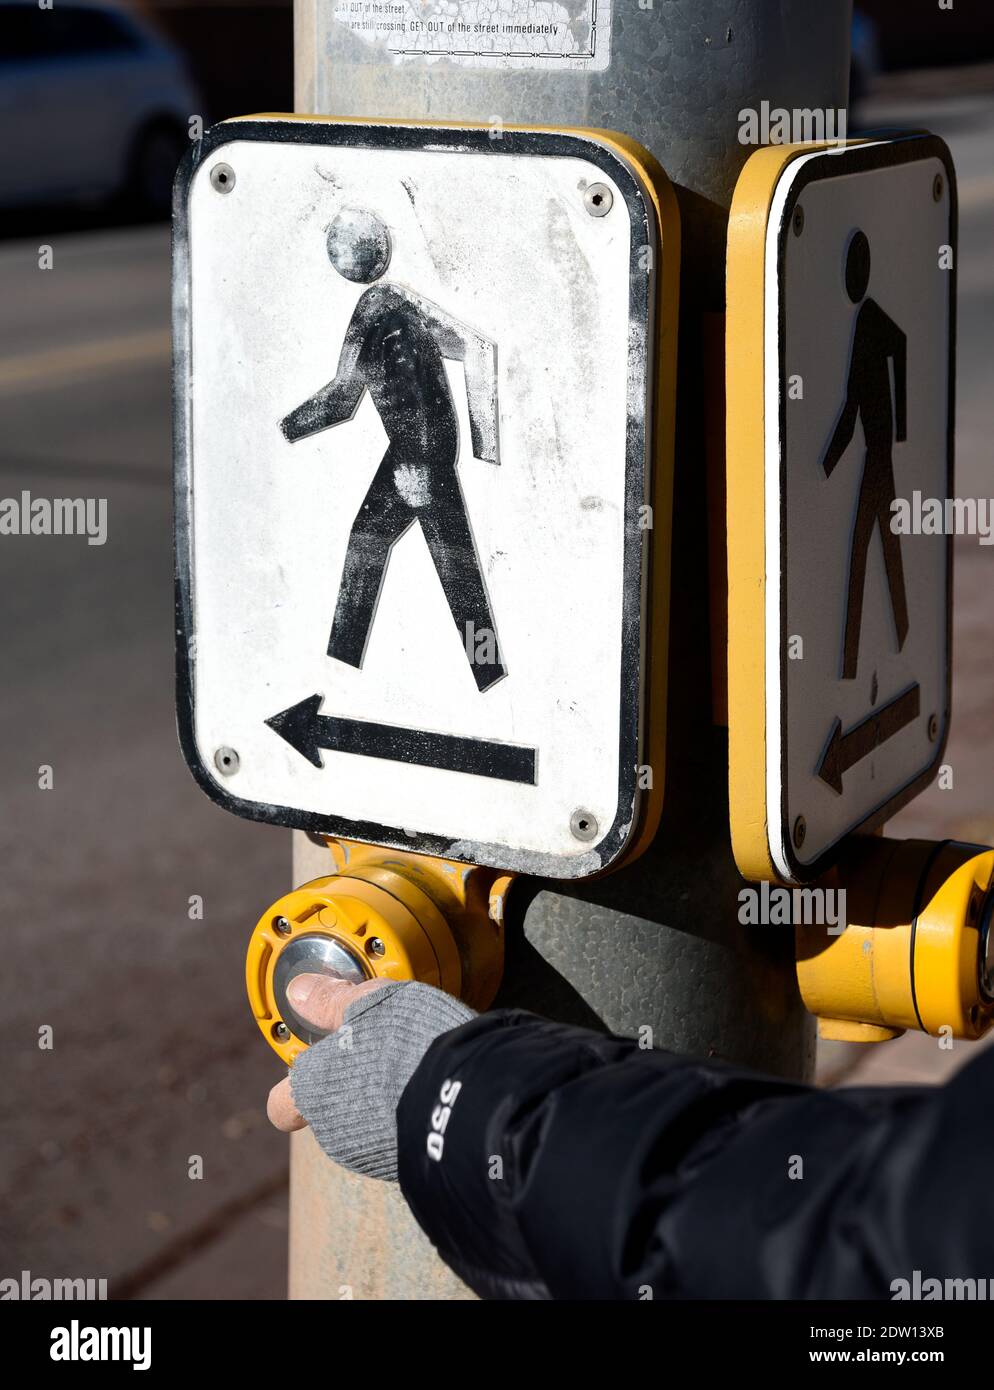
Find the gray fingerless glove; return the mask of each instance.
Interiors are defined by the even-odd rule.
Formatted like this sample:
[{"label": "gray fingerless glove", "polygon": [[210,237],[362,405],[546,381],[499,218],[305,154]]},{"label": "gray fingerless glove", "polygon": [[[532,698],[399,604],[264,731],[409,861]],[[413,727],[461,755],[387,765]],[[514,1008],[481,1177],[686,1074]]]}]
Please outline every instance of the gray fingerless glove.
[{"label": "gray fingerless glove", "polygon": [[300,1054],[289,1072],[293,1101],[328,1157],[354,1172],[392,1181],[397,1179],[397,1140],[396,1109],[404,1089],[435,1037],[476,1017],[474,1011],[439,989],[417,982],[391,982],[358,998],[346,1008],[344,1026]]}]

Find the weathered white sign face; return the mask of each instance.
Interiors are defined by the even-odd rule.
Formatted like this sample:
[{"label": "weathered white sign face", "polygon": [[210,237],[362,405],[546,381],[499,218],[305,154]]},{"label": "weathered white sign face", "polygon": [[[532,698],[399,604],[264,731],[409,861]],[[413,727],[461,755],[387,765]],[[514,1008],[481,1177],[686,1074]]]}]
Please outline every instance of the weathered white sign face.
[{"label": "weathered white sign face", "polygon": [[942,142],[921,138],[797,156],[788,162],[772,192],[765,242],[765,787],[769,857],[778,876],[793,881],[811,875],[846,834],[889,815],[930,779],[945,739],[949,708],[951,540],[921,515],[933,498],[938,509],[952,492],[951,362],[953,349],[955,208],[952,168]]},{"label": "weathered white sign face", "polygon": [[651,311],[658,254],[656,223],[637,179],[616,151],[581,137],[374,127],[288,121],[235,122],[215,129],[177,196],[176,317],[180,723],[186,756],[206,791],[242,815],[513,869],[573,877],[602,869],[624,850],[640,816],[642,593],[647,547]]}]

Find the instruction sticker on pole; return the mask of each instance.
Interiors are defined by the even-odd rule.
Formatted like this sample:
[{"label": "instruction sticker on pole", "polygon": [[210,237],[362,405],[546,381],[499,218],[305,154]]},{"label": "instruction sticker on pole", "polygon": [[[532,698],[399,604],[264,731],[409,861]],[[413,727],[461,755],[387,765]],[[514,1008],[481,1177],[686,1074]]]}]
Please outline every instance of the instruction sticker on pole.
[{"label": "instruction sticker on pole", "polygon": [[729,230],[727,348],[727,478],[730,794],[733,850],[745,877],[802,883],[828,868],[838,842],[855,830],[876,828],[930,783],[942,758],[950,712],[952,540],[944,525],[920,524],[921,517],[943,516],[952,493],[956,235],[956,184],[948,149],[934,136],[856,142],[840,150],[789,146],[761,150],[748,161],[735,192]]},{"label": "instruction sticker on pole", "polygon": [[611,0],[435,0],[330,0],[319,12],[318,22],[324,31],[324,43],[332,60],[355,61],[357,47],[382,55],[399,64],[443,61],[471,67],[539,69],[546,73],[607,70],[610,60]]},{"label": "instruction sticker on pole", "polygon": [[[177,180],[174,265],[179,721],[185,756],[204,789],[227,808],[257,819],[514,870],[573,878],[600,871],[632,852],[657,819],[662,788],[662,727],[678,243],[673,199],[665,178],[619,137],[553,132],[489,132],[265,117],[216,126]],[[643,699],[655,652],[654,718]]]}]

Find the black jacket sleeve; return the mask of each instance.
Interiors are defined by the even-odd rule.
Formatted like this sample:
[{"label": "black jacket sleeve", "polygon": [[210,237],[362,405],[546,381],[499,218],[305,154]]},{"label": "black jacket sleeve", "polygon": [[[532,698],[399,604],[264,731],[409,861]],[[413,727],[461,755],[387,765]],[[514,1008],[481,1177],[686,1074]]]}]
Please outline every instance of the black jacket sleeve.
[{"label": "black jacket sleeve", "polygon": [[903,1295],[899,1280],[994,1277],[994,1238],[985,1214],[994,1154],[994,1120],[988,1096],[994,1083],[994,1052],[983,1051],[945,1087],[867,1088],[823,1091],[722,1065],[639,1048],[637,1043],[552,1023],[515,1010],[487,1014],[435,1040],[404,1092],[398,1111],[400,1185],[416,1217],[448,1265],[484,1297],[583,1299],[695,1298],[890,1298]]}]

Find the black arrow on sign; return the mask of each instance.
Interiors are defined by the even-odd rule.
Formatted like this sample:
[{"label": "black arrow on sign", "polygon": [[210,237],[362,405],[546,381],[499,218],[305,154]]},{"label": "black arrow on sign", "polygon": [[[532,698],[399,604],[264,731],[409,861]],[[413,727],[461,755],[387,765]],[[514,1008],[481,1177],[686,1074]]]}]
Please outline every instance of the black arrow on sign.
[{"label": "black arrow on sign", "polygon": [[818,776],[840,795],[843,791],[843,775],[871,752],[918,718],[920,711],[920,686],[916,683],[844,734],[840,719],[835,719],[827,746],[818,770]]},{"label": "black arrow on sign", "polygon": [[363,755],[532,785],[536,783],[536,751],[524,746],[318,714],[323,697],[316,693],[264,722],[316,767],[323,768],[321,749]]}]

